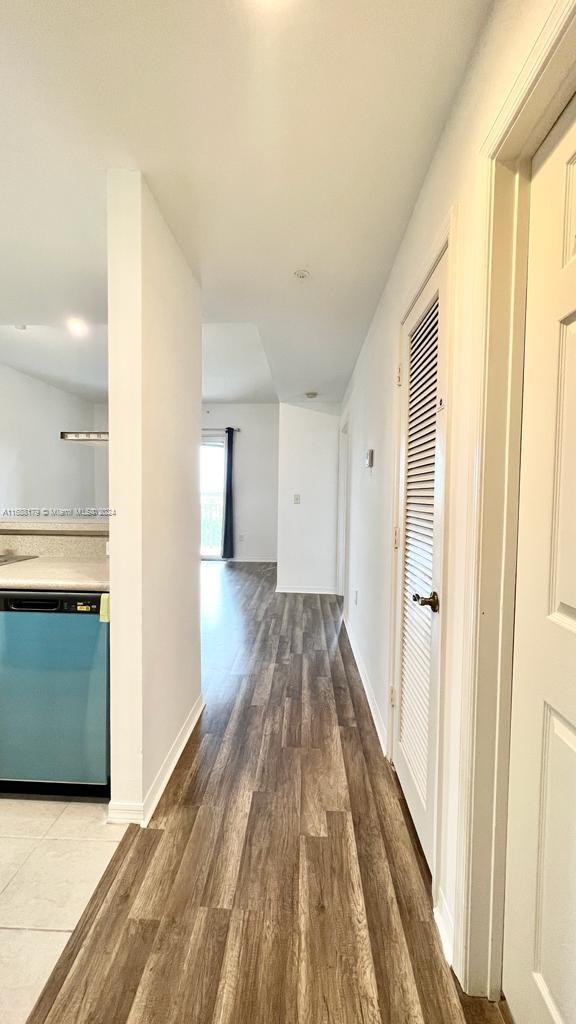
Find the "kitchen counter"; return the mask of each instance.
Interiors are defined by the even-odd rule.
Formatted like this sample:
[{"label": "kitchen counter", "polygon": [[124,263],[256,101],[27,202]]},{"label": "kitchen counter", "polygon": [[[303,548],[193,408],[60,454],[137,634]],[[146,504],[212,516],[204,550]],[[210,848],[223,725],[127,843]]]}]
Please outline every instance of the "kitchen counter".
[{"label": "kitchen counter", "polygon": [[67,518],[59,520],[39,517],[4,517],[0,517],[0,534],[19,534],[103,536],[107,537],[109,533],[109,518],[85,518],[79,519]]},{"label": "kitchen counter", "polygon": [[109,590],[109,558],[92,559],[84,558],[71,558],[64,556],[40,556],[31,559],[0,566],[0,590],[27,590],[105,592]]}]

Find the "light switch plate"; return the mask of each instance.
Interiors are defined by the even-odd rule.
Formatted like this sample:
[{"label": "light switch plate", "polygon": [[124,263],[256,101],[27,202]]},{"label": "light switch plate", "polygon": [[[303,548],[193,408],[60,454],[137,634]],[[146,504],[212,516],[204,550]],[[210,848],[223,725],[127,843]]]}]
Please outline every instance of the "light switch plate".
[{"label": "light switch plate", "polygon": [[294,498],[293,500],[295,505],[299,505],[301,502],[301,498],[300,494],[294,494]]}]

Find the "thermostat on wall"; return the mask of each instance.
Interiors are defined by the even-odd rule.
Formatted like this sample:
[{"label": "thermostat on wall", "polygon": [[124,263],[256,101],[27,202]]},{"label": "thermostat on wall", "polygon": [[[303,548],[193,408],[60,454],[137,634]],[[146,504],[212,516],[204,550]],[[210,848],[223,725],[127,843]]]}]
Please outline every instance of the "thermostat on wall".
[{"label": "thermostat on wall", "polygon": [[374,462],[374,450],[369,448],[366,452],[365,460],[365,464],[366,468],[373,468]]}]

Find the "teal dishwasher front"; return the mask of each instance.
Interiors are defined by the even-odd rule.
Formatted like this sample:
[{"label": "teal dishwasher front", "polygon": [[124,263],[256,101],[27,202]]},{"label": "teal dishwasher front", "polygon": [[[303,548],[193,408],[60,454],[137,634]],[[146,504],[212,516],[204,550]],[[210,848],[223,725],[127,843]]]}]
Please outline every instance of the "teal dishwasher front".
[{"label": "teal dishwasher front", "polygon": [[0,593],[0,789],[8,790],[106,793],[109,782],[108,703],[108,626],[100,617],[101,594],[15,591]]}]

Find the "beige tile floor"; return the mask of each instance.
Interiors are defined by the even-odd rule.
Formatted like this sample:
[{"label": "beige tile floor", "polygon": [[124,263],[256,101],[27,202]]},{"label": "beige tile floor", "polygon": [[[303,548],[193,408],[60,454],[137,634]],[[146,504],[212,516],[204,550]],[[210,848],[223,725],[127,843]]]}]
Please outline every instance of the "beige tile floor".
[{"label": "beige tile floor", "polygon": [[125,831],[125,826],[106,824],[106,804],[29,799],[0,798],[0,1021],[4,1024],[24,1024],[41,990]]}]

